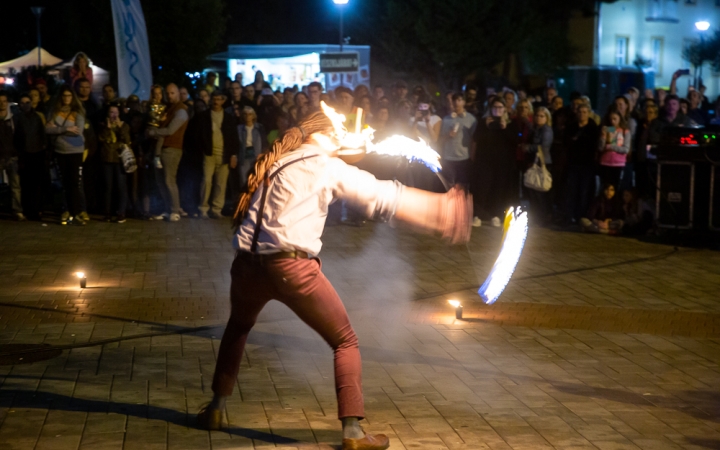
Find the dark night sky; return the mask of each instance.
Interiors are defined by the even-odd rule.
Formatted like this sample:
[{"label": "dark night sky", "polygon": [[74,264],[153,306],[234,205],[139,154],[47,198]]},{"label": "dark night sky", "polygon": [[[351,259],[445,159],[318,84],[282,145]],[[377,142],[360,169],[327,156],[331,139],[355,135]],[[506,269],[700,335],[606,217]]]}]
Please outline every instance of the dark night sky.
[{"label": "dark night sky", "polygon": [[[66,58],[89,45],[92,49],[105,48],[113,43],[112,19],[110,11],[110,0],[3,0],[1,9],[3,18],[3,44],[0,48],[0,61],[15,57],[36,46],[35,20],[29,6],[46,6],[42,21],[43,47],[60,57]],[[330,0],[262,0],[254,2],[256,6],[245,0],[226,0],[226,8],[231,19],[227,23],[226,41],[218,46],[218,50],[223,50],[228,43],[336,43],[338,39],[339,14],[337,6]],[[373,0],[350,0],[349,4],[342,6],[345,10],[345,35],[353,37],[352,44],[363,43],[359,33],[353,33],[363,26],[359,17]],[[143,5],[147,2],[158,2],[177,5],[167,0],[140,0]],[[148,28],[153,25],[148,19]]]}]

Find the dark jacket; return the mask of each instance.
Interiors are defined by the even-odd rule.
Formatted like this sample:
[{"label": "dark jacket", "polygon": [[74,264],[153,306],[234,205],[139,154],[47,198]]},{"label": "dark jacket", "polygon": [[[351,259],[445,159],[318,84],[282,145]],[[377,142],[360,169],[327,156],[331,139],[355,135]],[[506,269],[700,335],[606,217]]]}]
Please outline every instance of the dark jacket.
[{"label": "dark jacket", "polygon": [[108,128],[106,123],[102,126],[99,137],[102,161],[106,163],[120,163],[121,161],[119,154],[123,146],[131,146],[130,128],[127,123],[123,123],[121,127]]},{"label": "dark jacket", "polygon": [[27,113],[20,112],[16,117],[17,121],[17,126],[15,134],[15,144],[16,148],[20,154],[34,154],[42,152],[46,146],[46,142],[45,125],[43,119],[37,111],[33,110]]},{"label": "dark jacket", "polygon": [[[195,141],[196,149],[206,156],[212,156],[213,152],[212,125],[212,121],[211,110],[209,109],[198,114],[194,117],[197,127],[195,134]],[[237,131],[237,122],[235,116],[223,111],[223,119],[221,127],[221,131],[223,138],[224,147],[223,152],[223,163],[229,163],[231,156],[238,155],[240,148],[240,142]]]},{"label": "dark jacket", "polygon": [[577,166],[594,166],[596,162],[596,157],[600,128],[592,119],[589,119],[587,125],[581,127],[575,122],[567,127],[565,136],[566,138],[569,164]]}]

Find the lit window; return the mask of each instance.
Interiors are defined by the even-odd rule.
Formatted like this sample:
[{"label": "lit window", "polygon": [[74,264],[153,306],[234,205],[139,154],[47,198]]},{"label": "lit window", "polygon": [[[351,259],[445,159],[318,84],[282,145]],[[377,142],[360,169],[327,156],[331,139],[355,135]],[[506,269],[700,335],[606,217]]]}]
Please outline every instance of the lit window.
[{"label": "lit window", "polygon": [[661,76],[662,72],[662,57],[663,51],[664,41],[662,37],[652,37],[651,40],[651,50],[652,60],[651,58],[652,68],[654,69],[656,76]]},{"label": "lit window", "polygon": [[627,65],[628,61],[628,45],[629,37],[619,36],[616,39],[616,52],[615,61],[616,65]]}]

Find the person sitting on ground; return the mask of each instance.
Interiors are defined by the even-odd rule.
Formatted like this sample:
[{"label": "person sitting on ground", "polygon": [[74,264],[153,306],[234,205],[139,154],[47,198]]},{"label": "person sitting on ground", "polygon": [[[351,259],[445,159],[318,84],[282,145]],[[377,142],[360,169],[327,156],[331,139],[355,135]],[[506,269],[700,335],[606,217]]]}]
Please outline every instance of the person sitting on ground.
[{"label": "person sitting on ground", "polygon": [[620,234],[624,224],[623,220],[624,214],[623,205],[617,200],[615,188],[612,184],[605,183],[601,194],[592,201],[586,217],[581,218],[580,223],[584,231],[588,232],[606,234]]},{"label": "person sitting on ground", "polygon": [[622,233],[625,235],[645,235],[653,227],[653,216],[652,212],[648,206],[643,200],[639,198],[638,192],[634,187],[623,192],[623,224]]}]

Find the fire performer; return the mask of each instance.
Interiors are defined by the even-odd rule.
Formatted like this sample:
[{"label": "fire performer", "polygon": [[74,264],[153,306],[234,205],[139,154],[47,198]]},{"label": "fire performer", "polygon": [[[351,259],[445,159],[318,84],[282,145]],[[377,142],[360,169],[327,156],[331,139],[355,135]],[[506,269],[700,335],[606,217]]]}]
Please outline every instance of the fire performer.
[{"label": "fire performer", "polygon": [[242,195],[235,214],[236,231],[234,245],[237,251],[231,270],[231,313],[219,350],[212,388],[214,395],[212,402],[198,413],[198,425],[215,431],[222,427],[222,412],[236,382],[246,339],[264,305],[273,298],[282,302],[318,333],[333,349],[338,415],[342,422],[343,438],[342,449],[361,450],[386,449],[390,444],[386,435],[366,435],[358,423],[365,415],[361,382],[361,360],[356,337],[341,299],[321,271],[321,264],[317,256],[321,248],[321,236],[330,203],[336,199],[345,200],[370,217],[409,227],[416,231],[439,235],[451,244],[468,242],[471,228],[472,199],[463,191],[456,187],[444,194],[437,194],[406,187],[395,181],[378,181],[370,174],[347,164],[336,156],[340,141],[332,122],[323,112],[315,112],[286,132],[283,138],[274,143],[270,151],[261,155],[248,177],[246,192]]}]

